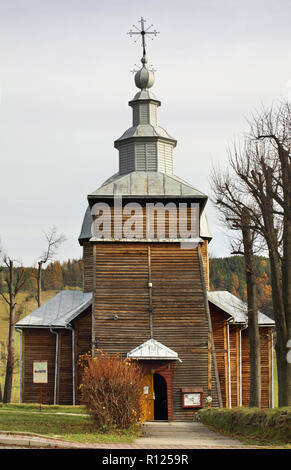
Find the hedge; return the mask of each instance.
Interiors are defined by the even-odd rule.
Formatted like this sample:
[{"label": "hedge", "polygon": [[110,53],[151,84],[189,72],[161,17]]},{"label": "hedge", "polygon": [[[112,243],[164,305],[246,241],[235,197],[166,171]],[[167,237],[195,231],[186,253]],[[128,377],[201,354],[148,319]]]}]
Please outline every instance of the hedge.
[{"label": "hedge", "polygon": [[203,424],[211,425],[217,429],[261,439],[280,441],[286,443],[291,443],[291,407],[270,409],[248,408],[239,407],[230,409],[203,409],[198,412],[198,418]]}]

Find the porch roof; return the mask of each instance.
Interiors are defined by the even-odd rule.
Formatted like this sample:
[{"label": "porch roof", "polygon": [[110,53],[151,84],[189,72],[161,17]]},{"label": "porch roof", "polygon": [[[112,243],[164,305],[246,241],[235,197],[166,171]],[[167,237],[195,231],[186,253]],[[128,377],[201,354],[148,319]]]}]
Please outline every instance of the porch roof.
[{"label": "porch roof", "polygon": [[127,357],[132,359],[151,360],[177,360],[183,362],[179,358],[177,352],[174,351],[161,343],[157,341],[152,338],[138,346],[128,353],[127,352]]}]

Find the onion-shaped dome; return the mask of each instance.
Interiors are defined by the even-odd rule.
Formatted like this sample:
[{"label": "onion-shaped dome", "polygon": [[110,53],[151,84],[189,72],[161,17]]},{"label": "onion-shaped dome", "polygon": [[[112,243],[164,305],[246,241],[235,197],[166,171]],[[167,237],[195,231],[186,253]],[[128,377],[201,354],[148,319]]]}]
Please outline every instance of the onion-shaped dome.
[{"label": "onion-shaped dome", "polygon": [[141,90],[151,88],[154,84],[155,79],[154,77],[154,73],[147,68],[146,66],[147,62],[147,58],[145,54],[141,60],[143,66],[135,75],[135,83],[138,88],[143,89]]}]

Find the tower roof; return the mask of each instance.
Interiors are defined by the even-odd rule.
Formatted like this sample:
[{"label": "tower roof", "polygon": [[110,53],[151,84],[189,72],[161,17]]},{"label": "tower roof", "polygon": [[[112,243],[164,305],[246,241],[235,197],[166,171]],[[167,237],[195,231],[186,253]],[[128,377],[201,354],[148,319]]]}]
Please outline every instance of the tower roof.
[{"label": "tower roof", "polygon": [[117,195],[139,197],[137,196],[150,197],[158,196],[167,197],[185,197],[193,199],[207,200],[207,196],[185,181],[174,175],[170,175],[160,172],[135,171],[124,175],[117,173],[104,182],[100,187],[88,195],[88,200],[100,197],[112,196]]},{"label": "tower roof", "polygon": [[90,209],[97,200],[101,198],[109,199],[118,196],[131,199],[136,198],[150,199],[157,198],[186,199],[200,203],[200,216],[201,228],[200,237],[211,239],[206,217],[204,213],[204,208],[208,197],[189,183],[174,175],[173,168],[173,151],[176,146],[177,142],[167,131],[158,124],[157,109],[161,104],[151,89],[154,84],[154,71],[149,69],[147,60],[145,38],[159,33],[155,30],[151,30],[152,25],[145,29],[145,21],[142,17],[140,21],[141,28],[134,26],[135,30],[131,30],[128,34],[142,39],[143,54],[141,60],[142,65],[135,73],[135,84],[139,90],[129,102],[133,114],[132,125],[113,143],[119,154],[119,171],[108,179],[99,187],[88,195],[89,206],[85,215],[79,240],[80,244],[86,239],[90,239],[91,227],[91,216]]},{"label": "tower roof", "polygon": [[158,34],[157,30],[151,31],[152,26],[145,29],[145,20],[141,18],[141,28],[134,26],[135,30],[129,32],[130,36],[136,35],[142,39],[143,54],[141,60],[141,67],[135,71],[134,81],[139,90],[128,104],[132,109],[132,124],[114,143],[115,148],[119,150],[119,174],[123,175],[135,171],[140,172],[161,172],[169,175],[173,175],[173,150],[177,143],[176,139],[171,136],[167,131],[158,124],[157,109],[161,104],[154,94],[151,90],[155,80],[154,71],[148,67],[148,61],[146,51],[145,37]]}]

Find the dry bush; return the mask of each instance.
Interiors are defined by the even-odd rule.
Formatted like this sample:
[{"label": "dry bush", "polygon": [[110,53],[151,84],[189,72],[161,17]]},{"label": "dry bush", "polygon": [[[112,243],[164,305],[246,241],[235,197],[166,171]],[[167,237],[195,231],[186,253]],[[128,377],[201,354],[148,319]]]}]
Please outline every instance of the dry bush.
[{"label": "dry bush", "polygon": [[82,356],[81,363],[83,369],[82,383],[80,387],[81,391],[81,400],[94,420],[99,429],[103,431],[108,431],[114,429],[126,429],[139,423],[142,415],[141,400],[143,377],[141,370],[138,364],[127,359],[122,359],[117,355],[111,356],[98,350],[98,355],[92,358],[88,355]]}]

